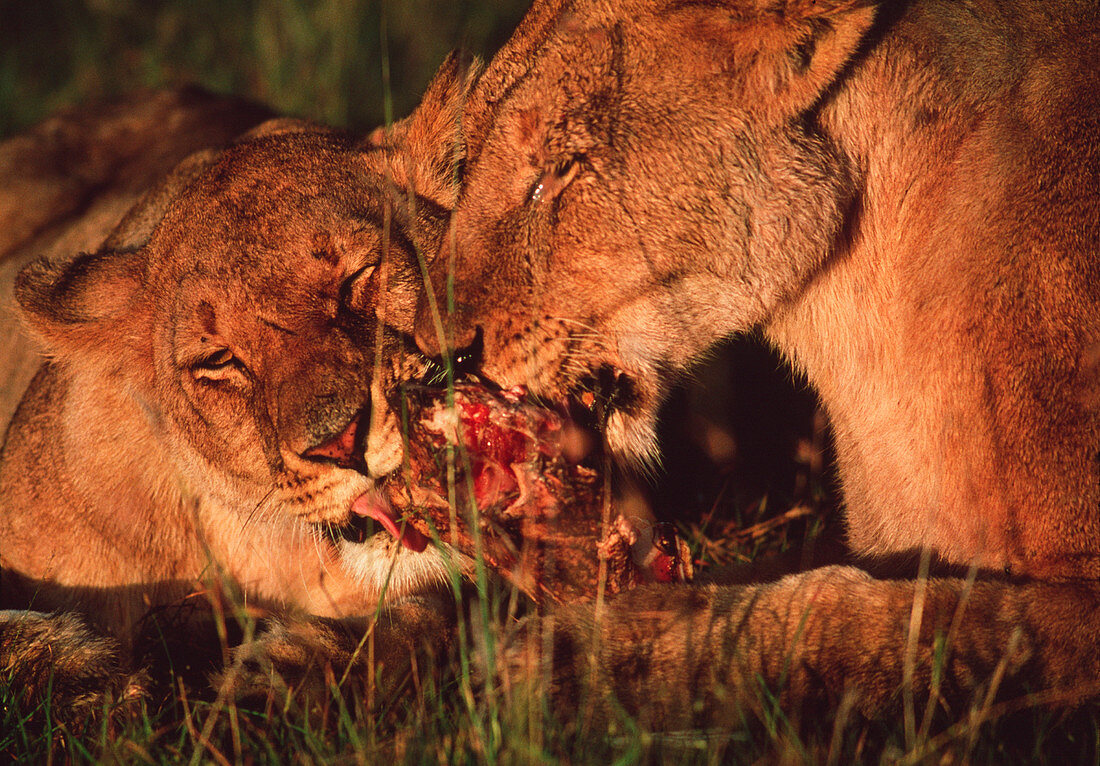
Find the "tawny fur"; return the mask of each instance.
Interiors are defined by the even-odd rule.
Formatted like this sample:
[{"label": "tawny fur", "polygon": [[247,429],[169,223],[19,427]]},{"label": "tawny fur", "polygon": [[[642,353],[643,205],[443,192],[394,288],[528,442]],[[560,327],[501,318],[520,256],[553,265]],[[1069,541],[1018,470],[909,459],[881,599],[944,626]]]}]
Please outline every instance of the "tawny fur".
[{"label": "tawny fur", "polygon": [[[653,456],[656,410],[671,384],[713,344],[731,334],[758,329],[810,379],[832,423],[852,549],[866,558],[905,557],[974,570],[984,579],[967,603],[964,580],[932,579],[925,603],[919,581],[867,581],[848,569],[815,571],[769,587],[639,592],[611,605],[602,632],[604,650],[626,669],[605,678],[631,702],[669,697],[666,720],[716,717],[752,692],[739,680],[757,675],[771,687],[787,683],[796,698],[857,689],[870,710],[902,689],[913,604],[926,606],[925,627],[957,611],[967,666],[948,665],[944,687],[966,696],[990,681],[1003,659],[1007,685],[1063,690],[1068,698],[1094,695],[1100,675],[1100,621],[1094,609],[1100,574],[1100,226],[1100,19],[1094,2],[1022,0],[1018,2],[806,0],[682,3],[659,0],[577,0],[537,3],[515,37],[489,66],[468,110],[466,181],[432,283],[454,271],[454,339],[461,347],[481,332],[484,372],[499,383],[558,397],[604,366],[626,374],[631,393],[608,424],[610,446],[635,461]],[[416,335],[428,352],[441,346],[423,300]],[[663,662],[641,661],[659,650]]]},{"label": "tawny fur", "polygon": [[[411,555],[391,541],[332,542],[321,525],[346,523],[353,500],[371,487],[391,455],[370,445],[398,441],[395,416],[371,405],[372,391],[393,377],[405,357],[394,334],[380,329],[379,316],[397,317],[414,309],[415,249],[437,249],[444,218],[438,162],[421,159],[453,139],[449,125],[465,86],[465,70],[454,58],[445,65],[421,109],[404,124],[401,144],[378,149],[347,135],[288,119],[269,122],[224,149],[195,153],[152,187],[96,250],[63,259],[40,259],[20,271],[14,290],[24,319],[48,355],[11,421],[0,458],[0,557],[3,606],[77,613],[117,649],[83,671],[94,676],[124,666],[149,611],[188,600],[214,609],[239,607],[292,620],[313,616],[346,621],[349,633],[370,624],[380,649],[373,659],[396,679],[415,648],[426,642],[443,652],[450,639],[448,617],[431,601],[400,601],[445,582],[448,569],[434,551]],[[51,668],[18,668],[21,656],[48,659],[25,626],[28,612],[11,611],[0,624],[4,663],[16,667],[16,677],[47,678]],[[354,421],[360,431],[345,462],[310,457],[308,451],[343,432]],[[351,656],[312,656],[307,645],[308,665],[335,664]],[[257,645],[270,650],[280,643],[270,634]],[[232,680],[242,689],[254,688],[237,671]],[[42,618],[67,625],[72,616]]]},{"label": "tawny fur", "polygon": [[185,157],[203,148],[220,146],[271,116],[269,110],[239,99],[208,94],[195,88],[169,91],[139,93],[105,103],[79,107],[58,114],[0,144],[0,332],[6,340],[0,351],[0,431],[5,429],[25,389],[40,364],[39,352],[20,330],[11,292],[15,274],[35,257],[65,258],[75,253],[95,250],[141,197]]},{"label": "tawny fur", "polygon": [[91,630],[73,613],[48,614],[29,610],[2,610],[0,614],[0,676],[11,691],[11,697],[19,701],[24,715],[37,711],[43,702],[53,720],[69,723],[109,716],[114,706],[145,695],[147,680],[142,672],[129,672],[117,641]]}]

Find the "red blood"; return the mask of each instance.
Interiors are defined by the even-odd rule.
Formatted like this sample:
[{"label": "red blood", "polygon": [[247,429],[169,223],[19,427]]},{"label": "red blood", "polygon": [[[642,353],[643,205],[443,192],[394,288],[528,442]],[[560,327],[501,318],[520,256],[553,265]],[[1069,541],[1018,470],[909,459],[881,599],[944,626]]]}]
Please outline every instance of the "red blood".
[{"label": "red blood", "polygon": [[[601,586],[614,594],[641,582],[674,582],[682,579],[675,535],[658,535],[655,554],[635,558],[625,538],[616,537],[603,549],[604,483],[599,470],[577,464],[592,448],[576,449],[575,461],[563,445],[579,441],[561,411],[543,408],[516,393],[492,391],[478,385],[457,385],[452,398],[439,389],[409,387],[403,391],[410,416],[407,469],[384,483],[383,491],[395,510],[381,514],[383,523],[394,522],[403,514],[423,519],[444,532],[449,543],[468,555],[479,549],[489,566],[511,576],[534,598],[566,602],[594,597]],[[457,408],[460,446],[466,455],[451,464],[439,458],[454,445],[449,399]],[[476,504],[481,535],[477,546],[467,508]]]},{"label": "red blood", "polygon": [[530,439],[513,424],[503,426],[491,420],[491,409],[487,403],[466,401],[461,404],[461,414],[464,442],[469,451],[485,461],[493,461],[506,468],[512,464],[526,461]]},{"label": "red blood", "polygon": [[497,503],[501,498],[515,490],[518,485],[513,471],[491,462],[475,461],[472,467],[475,500],[479,508],[487,508]]},{"label": "red blood", "polygon": [[656,581],[664,583],[678,582],[680,579],[678,573],[678,567],[676,557],[661,553],[655,556],[651,564],[651,570]]},{"label": "red blood", "polygon": [[527,440],[521,433],[514,431],[506,431],[501,428],[490,425],[483,430],[476,449],[477,453],[504,466],[522,462],[526,459],[527,445]]},{"label": "red blood", "polygon": [[480,428],[489,423],[490,409],[487,403],[479,402],[472,402],[466,401],[461,406],[461,411],[460,415],[465,427],[473,429],[473,433],[477,433]]}]

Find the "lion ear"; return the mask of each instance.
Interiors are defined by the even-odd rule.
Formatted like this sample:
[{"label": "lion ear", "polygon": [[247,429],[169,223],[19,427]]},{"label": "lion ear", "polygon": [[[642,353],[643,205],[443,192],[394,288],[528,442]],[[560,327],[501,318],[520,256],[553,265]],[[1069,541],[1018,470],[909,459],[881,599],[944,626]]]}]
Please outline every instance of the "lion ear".
[{"label": "lion ear", "polygon": [[115,349],[140,320],[134,310],[142,292],[148,259],[146,247],[153,233],[171,206],[191,182],[222,157],[221,150],[205,149],[188,156],[137,202],[115,227],[97,252],[80,254],[64,262],[40,258],[21,269],[14,286],[15,296],[26,325],[38,336],[49,351],[56,356],[100,349]]},{"label": "lion ear", "polygon": [[42,341],[52,356],[64,357],[77,353],[118,349],[121,342],[134,335],[140,312],[135,310],[141,295],[147,258],[144,249],[129,251],[100,250],[95,253],[83,253],[62,264],[42,257],[25,266],[17,276],[14,287],[15,297],[26,324]]},{"label": "lion ear", "polygon": [[791,0],[784,17],[789,20],[788,37],[776,62],[775,88],[780,101],[799,111],[812,106],[833,83],[843,68],[854,56],[874,23],[877,5],[867,0]]},{"label": "lion ear", "polygon": [[387,128],[379,128],[368,135],[367,142],[370,146],[391,148],[399,153],[409,181],[416,192],[450,209],[453,205],[457,194],[459,169],[464,157],[462,117],[468,97],[481,70],[481,61],[458,49],[450,53],[434,76],[418,106],[410,116]]},{"label": "lion ear", "polygon": [[729,61],[729,70],[747,77],[744,85],[758,96],[760,108],[753,110],[783,118],[805,111],[817,102],[856,53],[876,18],[877,0],[789,0],[759,4],[759,10],[747,11],[742,0],[694,8],[695,37],[725,48],[722,56],[714,57],[715,62]]}]

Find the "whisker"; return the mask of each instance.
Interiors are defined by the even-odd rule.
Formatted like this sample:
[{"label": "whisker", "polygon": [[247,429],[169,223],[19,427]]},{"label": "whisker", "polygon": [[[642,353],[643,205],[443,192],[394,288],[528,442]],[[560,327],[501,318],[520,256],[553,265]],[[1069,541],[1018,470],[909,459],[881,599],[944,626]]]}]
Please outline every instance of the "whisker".
[{"label": "whisker", "polygon": [[[272,487],[263,495],[245,519],[242,529],[247,529],[248,527],[262,510],[270,511],[270,508],[265,509],[264,507],[276,492],[277,487]],[[260,520],[263,521],[263,516],[261,513]]]},{"label": "whisker", "polygon": [[597,335],[602,334],[596,327],[592,325],[573,318],[567,317],[552,316],[550,318],[554,321],[564,324],[571,324],[591,332],[592,334]]}]

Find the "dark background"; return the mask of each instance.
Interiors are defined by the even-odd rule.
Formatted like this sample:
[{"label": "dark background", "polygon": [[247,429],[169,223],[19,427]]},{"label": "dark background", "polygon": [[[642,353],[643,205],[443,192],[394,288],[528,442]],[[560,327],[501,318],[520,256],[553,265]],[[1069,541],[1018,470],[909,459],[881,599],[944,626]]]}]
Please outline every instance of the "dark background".
[{"label": "dark background", "polygon": [[485,56],[505,41],[530,2],[523,0],[0,0],[0,137],[29,125],[62,106],[148,87],[194,82],[214,91],[249,96],[287,114],[312,118],[335,126],[367,128],[408,113],[446,53],[458,45]]}]

